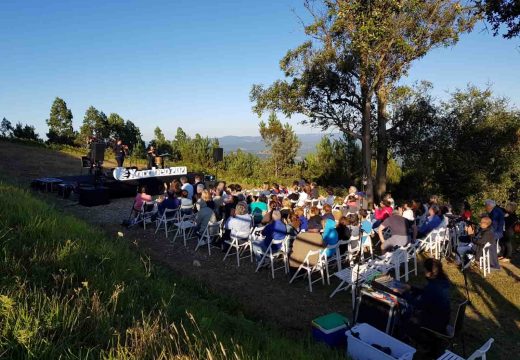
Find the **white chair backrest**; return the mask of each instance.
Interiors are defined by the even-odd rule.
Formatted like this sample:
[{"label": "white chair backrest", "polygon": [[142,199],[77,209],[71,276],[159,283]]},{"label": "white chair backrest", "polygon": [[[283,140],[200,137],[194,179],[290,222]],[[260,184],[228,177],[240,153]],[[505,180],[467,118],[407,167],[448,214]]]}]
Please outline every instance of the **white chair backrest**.
[{"label": "white chair backrest", "polygon": [[475,351],[467,360],[475,360],[479,358],[486,359],[486,354],[489,350],[494,340],[493,338],[490,338],[483,346]]}]

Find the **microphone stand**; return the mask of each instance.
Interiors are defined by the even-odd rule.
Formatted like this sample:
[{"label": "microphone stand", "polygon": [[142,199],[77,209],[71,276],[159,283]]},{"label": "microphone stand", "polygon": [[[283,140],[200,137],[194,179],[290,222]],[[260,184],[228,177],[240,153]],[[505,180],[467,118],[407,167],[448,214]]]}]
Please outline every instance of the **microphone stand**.
[{"label": "microphone stand", "polygon": [[362,237],[363,231],[361,227],[361,223],[360,222],[359,229],[359,251],[357,255],[352,259],[354,263],[352,267],[352,270],[354,270],[356,265],[357,265],[356,279],[355,278],[354,286],[352,289],[353,294],[354,302],[352,305],[353,309],[353,315],[352,320],[353,318],[353,323],[355,324],[356,315],[356,311],[358,300],[359,273],[359,270],[362,260],[363,249],[362,244]]}]

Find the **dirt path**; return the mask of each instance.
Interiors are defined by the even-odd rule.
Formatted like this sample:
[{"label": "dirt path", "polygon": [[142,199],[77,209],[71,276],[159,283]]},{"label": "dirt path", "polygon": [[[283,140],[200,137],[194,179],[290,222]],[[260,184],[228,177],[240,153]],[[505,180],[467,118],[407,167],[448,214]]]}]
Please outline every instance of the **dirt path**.
[{"label": "dirt path", "polygon": [[[274,281],[270,276],[270,272],[265,270],[256,273],[253,264],[246,259],[241,261],[241,266],[237,268],[235,258],[229,258],[223,261],[224,253],[217,249],[212,249],[212,255],[208,256],[207,248],[201,248],[195,253],[196,239],[191,239],[185,248],[180,237],[172,246],[170,242],[173,238],[171,232],[167,240],[162,230],[156,234],[154,228],[143,229],[136,227],[128,229],[118,225],[123,218],[127,216],[133,199],[114,199],[108,205],[89,208],[75,205],[69,200],[57,200],[58,207],[63,207],[66,211],[102,228],[111,236],[117,236],[117,232],[122,232],[128,241],[135,244],[151,257],[152,261],[165,264],[182,275],[199,280],[215,292],[227,295],[238,300],[244,307],[248,316],[259,321],[266,321],[296,335],[308,332],[312,319],[330,312],[337,311],[351,317],[350,293],[344,292],[329,300],[329,295],[337,284],[334,280],[332,286],[315,283],[312,294],[308,291],[304,280],[296,280],[294,284],[289,284],[289,279],[281,270],[276,272]],[[201,266],[193,265],[196,259]]]}]

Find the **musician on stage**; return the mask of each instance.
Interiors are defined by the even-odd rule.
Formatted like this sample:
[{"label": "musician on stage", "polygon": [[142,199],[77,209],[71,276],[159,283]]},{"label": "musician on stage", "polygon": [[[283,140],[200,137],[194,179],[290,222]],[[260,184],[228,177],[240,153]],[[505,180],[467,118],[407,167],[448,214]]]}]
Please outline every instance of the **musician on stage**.
[{"label": "musician on stage", "polygon": [[123,167],[123,163],[128,150],[128,146],[122,144],[122,140],[118,139],[115,146],[114,147],[115,158],[117,162],[117,166],[119,167]]},{"label": "musician on stage", "polygon": [[147,168],[150,169],[151,169],[156,166],[155,165],[156,151],[154,146],[152,145],[150,145],[148,150],[147,153],[147,158],[148,164]]}]

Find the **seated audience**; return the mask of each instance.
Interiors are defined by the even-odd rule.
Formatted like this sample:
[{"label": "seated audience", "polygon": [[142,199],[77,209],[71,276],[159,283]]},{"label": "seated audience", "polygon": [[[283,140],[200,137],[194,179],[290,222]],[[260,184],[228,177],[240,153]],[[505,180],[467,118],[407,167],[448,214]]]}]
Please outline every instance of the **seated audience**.
[{"label": "seated audience", "polygon": [[361,239],[362,244],[363,248],[368,247],[369,247],[372,240],[372,236],[373,232],[371,223],[368,219],[368,214],[367,210],[363,209],[362,208],[359,212],[360,221]]},{"label": "seated audience", "polygon": [[312,200],[317,200],[319,197],[319,189],[317,183],[313,182],[310,185],[310,194],[309,199]]},{"label": "seated audience", "polygon": [[332,206],[328,204],[325,204],[323,207],[323,212],[322,219],[329,219],[335,221],[335,218],[333,214],[332,213]]},{"label": "seated audience", "polygon": [[217,221],[216,217],[212,209],[208,207],[204,200],[199,200],[198,204],[197,202],[198,211],[196,214],[195,222],[196,224],[196,231],[201,234],[206,228],[209,222],[213,223]]},{"label": "seated audience", "polygon": [[[410,241],[408,222],[401,214],[399,210],[395,210],[392,215],[385,219],[378,228],[378,232],[381,243],[381,250],[384,252],[392,251],[396,246],[406,246]],[[391,232],[391,236],[387,239],[384,238],[383,229],[390,228]]]},{"label": "seated audience", "polygon": [[165,210],[168,209],[175,209],[179,208],[181,203],[180,201],[172,191],[168,191],[167,196],[162,201],[158,202],[157,213],[158,216],[162,216]]},{"label": "seated audience", "polygon": [[393,209],[390,205],[390,202],[387,200],[383,200],[378,207],[375,203],[374,206],[374,215],[376,220],[373,224],[373,229],[374,229],[378,228],[381,223],[393,213]]},{"label": "seated audience", "polygon": [[[253,241],[253,251],[255,255],[257,261],[260,261],[263,255],[271,245],[273,240],[283,240],[287,233],[287,228],[286,224],[282,222],[281,217],[280,211],[274,210],[271,215],[271,222],[265,226],[262,232],[264,239],[257,241]],[[271,248],[274,253],[280,250],[283,244],[282,243],[275,245]]]},{"label": "seated audience", "polygon": [[[322,237],[320,233],[320,229],[312,227],[316,225],[315,223],[310,223],[308,228],[306,232],[299,233],[293,243],[292,250],[289,257],[289,265],[292,270],[296,270],[304,261],[306,256],[309,251],[319,250],[323,250],[323,241]],[[318,259],[318,255],[310,256],[309,263],[312,266],[316,265]]]},{"label": "seated audience", "polygon": [[460,242],[457,248],[457,253],[459,256],[459,262],[468,263],[468,259],[466,255],[471,254],[475,256],[475,260],[479,263],[480,258],[483,254],[484,246],[488,243],[492,244],[489,248],[490,258],[490,267],[493,269],[500,269],[497,252],[496,241],[492,227],[492,219],[488,216],[483,216],[480,221],[480,230],[473,236],[469,237],[471,243]]},{"label": "seated audience", "polygon": [[225,228],[229,231],[229,235],[244,240],[248,239],[251,231],[252,223],[252,217],[247,212],[247,204],[244,202],[239,202],[236,206],[230,217],[227,220]]},{"label": "seated audience", "polygon": [[271,219],[272,213],[273,211],[277,210],[277,203],[275,202],[270,202],[269,205],[269,211],[266,213],[264,215],[261,221],[261,224],[264,225],[270,223],[272,218]]},{"label": "seated audience", "polygon": [[422,225],[418,229],[418,237],[421,238],[425,236],[440,225],[442,224],[442,220],[439,207],[436,205],[432,205],[428,210],[428,216]]},{"label": "seated audience", "polygon": [[308,220],[305,216],[304,213],[304,209],[301,207],[296,207],[294,210],[295,213],[298,217],[300,221],[300,231],[307,231],[308,227]]},{"label": "seated audience", "polygon": [[303,187],[303,192],[302,190],[299,194],[299,197],[297,202],[297,206],[300,207],[305,207],[307,204],[307,200],[310,200],[310,190],[311,192],[310,186],[307,185]]},{"label": "seated audience", "polygon": [[191,200],[193,199],[194,194],[194,190],[193,185],[192,185],[188,182],[188,178],[186,176],[182,176],[180,179],[182,185],[181,189],[187,191],[187,195],[186,197]]},{"label": "seated audience", "polygon": [[463,220],[466,221],[471,221],[472,213],[470,204],[466,201],[464,201],[462,210],[460,215]]},{"label": "seated audience", "polygon": [[335,204],[335,199],[334,192],[332,188],[328,188],[327,191],[327,196],[324,200],[324,204],[327,204],[331,206],[332,208]]},{"label": "seated audience", "polygon": [[344,205],[347,209],[348,214],[349,213],[356,213],[359,209],[359,197],[357,194],[357,188],[354,186],[350,186],[349,189],[348,194],[344,200]]},{"label": "seated audience", "polygon": [[[317,229],[322,230],[322,217],[321,217],[319,209],[316,207],[311,207],[309,211],[309,215],[310,215],[308,222],[308,227],[319,228]],[[313,225],[310,224],[313,223]]]},{"label": "seated audience", "polygon": [[136,196],[134,200],[134,204],[133,208],[136,212],[140,212],[142,207],[143,203],[147,201],[152,201],[152,196],[148,194],[147,193],[147,188],[144,186],[142,186],[139,193]]},{"label": "seated audience", "polygon": [[264,182],[262,188],[262,189],[259,194],[259,195],[263,195],[267,197],[271,195],[271,191],[269,189],[269,182]]},{"label": "seated audience", "polygon": [[284,220],[287,220],[292,212],[292,205],[291,201],[287,198],[284,198],[282,202],[282,207],[280,211],[282,216],[283,221]]},{"label": "seated audience", "polygon": [[255,223],[255,224],[259,224],[268,210],[267,201],[267,197],[264,195],[260,195],[259,197],[255,197],[255,201],[254,201],[250,204],[249,205],[249,211],[252,216],[253,216]]},{"label": "seated audience", "polygon": [[342,216],[339,221],[336,228],[338,235],[339,240],[344,241],[349,240],[351,236],[350,221],[349,217],[345,216]]},{"label": "seated audience", "polygon": [[181,200],[181,213],[184,214],[192,214],[193,212],[193,202],[191,198],[190,199],[189,194],[187,190],[182,190],[181,195],[180,202]]},{"label": "seated audience", "polygon": [[[335,221],[329,218],[322,219],[323,233],[322,237],[323,239],[323,247],[333,246],[338,243],[338,233],[336,230],[336,225]],[[328,248],[325,250],[327,257],[333,256],[336,252],[336,248]]]}]

